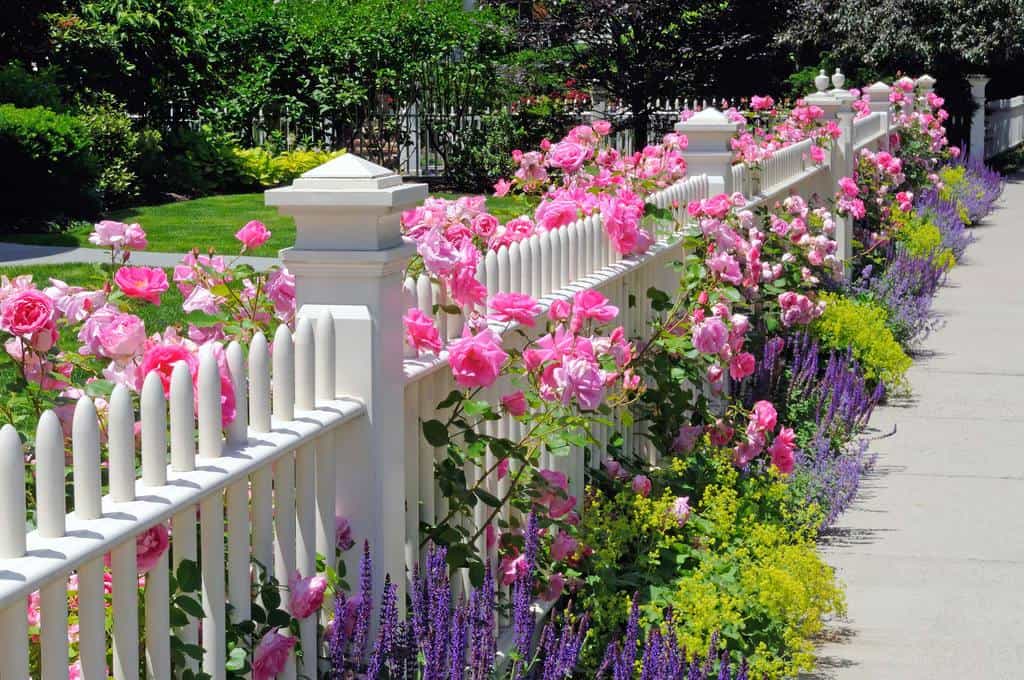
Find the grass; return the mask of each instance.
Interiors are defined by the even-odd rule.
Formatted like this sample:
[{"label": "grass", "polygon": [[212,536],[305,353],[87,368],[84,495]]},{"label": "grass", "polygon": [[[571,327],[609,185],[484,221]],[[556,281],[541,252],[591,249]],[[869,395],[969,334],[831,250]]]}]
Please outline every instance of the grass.
[{"label": "grass", "polygon": [[[206,197],[157,205],[136,207],[112,212],[103,218],[128,223],[138,222],[146,232],[149,243],[148,251],[181,253],[195,246],[204,251],[211,247],[222,253],[234,253],[240,248],[233,234],[250,220],[261,220],[273,234],[257,255],[274,256],[279,249],[294,245],[295,226],[292,218],[280,215],[275,208],[265,207],[263,193],[249,193]],[[94,247],[87,239],[93,224],[82,222],[64,232],[40,234],[13,234],[3,239],[31,244]]]},{"label": "grass", "polygon": [[[0,267],[0,274],[11,278],[18,275],[31,274],[36,285],[41,289],[50,285],[49,278],[56,278],[68,284],[97,289],[101,287],[108,278],[109,265],[94,263],[70,263],[66,264],[7,267]],[[147,335],[163,330],[167,326],[181,322],[185,315],[181,307],[183,300],[182,296],[171,280],[172,269],[165,269],[171,286],[162,294],[160,307],[138,300],[129,300],[131,307],[130,311],[140,317],[145,323]],[[61,337],[60,342],[61,346],[67,349],[76,349],[79,345],[77,338]]]},{"label": "grass", "polygon": [[[271,239],[255,255],[274,256],[280,249],[294,245],[295,227],[293,218],[280,215],[276,209],[265,207],[263,193],[250,193],[208,197],[115,211],[103,217],[126,223],[140,223],[146,232],[149,243],[148,251],[182,253],[196,246],[203,252],[212,247],[222,253],[235,253],[240,246],[233,234],[250,220],[261,220],[272,233]],[[1,236],[0,240],[39,245],[94,247],[87,239],[93,227],[91,223],[78,222],[66,231],[45,233],[18,233]],[[488,210],[502,222],[527,214],[532,216],[537,200],[521,196],[489,197],[487,201]],[[439,197],[454,199],[461,194],[437,193]]]}]

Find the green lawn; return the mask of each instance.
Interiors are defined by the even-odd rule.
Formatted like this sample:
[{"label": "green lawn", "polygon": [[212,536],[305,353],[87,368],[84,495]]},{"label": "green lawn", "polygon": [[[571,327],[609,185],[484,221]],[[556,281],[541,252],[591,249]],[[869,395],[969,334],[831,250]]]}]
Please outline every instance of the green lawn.
[{"label": "green lawn", "polygon": [[[150,206],[143,206],[112,212],[105,218],[128,223],[138,222],[146,232],[149,243],[147,250],[155,252],[184,252],[195,246],[204,251],[212,246],[222,253],[235,253],[240,246],[233,234],[250,220],[261,220],[272,233],[271,239],[255,254],[274,257],[279,249],[293,245],[295,234],[294,221],[265,206],[262,192],[208,197]],[[87,239],[93,225],[81,222],[68,231],[57,234],[16,234],[3,238],[24,243],[94,247]]]},{"label": "green lawn", "polygon": [[[6,267],[0,267],[0,275],[12,277],[24,274],[32,274],[34,283],[42,290],[50,285],[50,278],[57,278],[68,284],[96,289],[102,286],[107,277],[105,272],[110,266],[93,263],[70,263],[64,264]],[[143,319],[148,335],[162,330],[168,325],[180,322],[185,314],[181,307],[183,298],[172,280],[172,269],[165,269],[170,285],[167,291],[162,294],[160,307],[138,300],[130,300],[131,312]],[[61,337],[60,345],[69,349],[78,347],[77,338]]]},{"label": "green lawn", "polygon": [[[106,218],[128,223],[139,222],[147,234],[149,243],[148,252],[184,252],[195,246],[204,251],[211,247],[222,253],[236,253],[239,245],[233,234],[250,220],[261,220],[272,233],[272,238],[254,255],[275,256],[278,250],[293,245],[295,236],[294,221],[265,206],[262,192],[208,197],[150,206],[144,206],[112,212]],[[79,223],[65,232],[38,234],[13,234],[4,236],[0,239],[29,244],[95,247],[87,240],[93,226],[88,223]],[[533,215],[537,199],[520,196],[507,196],[500,198],[490,197],[487,202],[488,210],[503,222],[525,214]],[[460,194],[438,193],[441,198],[457,198]]]}]

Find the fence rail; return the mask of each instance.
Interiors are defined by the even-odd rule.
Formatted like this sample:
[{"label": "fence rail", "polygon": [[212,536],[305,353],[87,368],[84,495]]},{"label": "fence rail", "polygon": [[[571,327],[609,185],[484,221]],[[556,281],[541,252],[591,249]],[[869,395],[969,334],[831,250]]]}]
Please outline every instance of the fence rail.
[{"label": "fence rail", "polygon": [[987,121],[985,133],[985,157],[989,158],[1024,143],[1024,95],[1012,98],[987,102]]}]

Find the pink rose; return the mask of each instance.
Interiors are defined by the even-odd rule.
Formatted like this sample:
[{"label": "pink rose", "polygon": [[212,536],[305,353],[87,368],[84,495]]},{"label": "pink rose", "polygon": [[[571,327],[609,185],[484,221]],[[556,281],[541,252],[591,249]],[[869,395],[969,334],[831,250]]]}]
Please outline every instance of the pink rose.
[{"label": "pink rose", "polygon": [[490,329],[484,329],[474,335],[466,328],[462,337],[449,344],[449,361],[455,381],[464,388],[479,387],[487,387],[494,383],[508,357],[507,353],[502,349],[500,337]]},{"label": "pink rose", "polygon": [[494,197],[503,197],[508,194],[512,186],[510,182],[504,179],[499,179],[494,185]]},{"label": "pink rose", "polygon": [[613,478],[618,478],[622,476],[623,470],[622,465],[617,461],[611,458],[604,461],[603,466],[608,475]]},{"label": "pink rose", "polygon": [[793,470],[795,462],[794,452],[795,446],[795,433],[791,428],[783,427],[775,438],[769,449],[769,453],[773,464],[782,474],[790,474]]},{"label": "pink rose", "polygon": [[297,570],[289,580],[290,599],[289,604],[292,615],[298,619],[304,619],[318,611],[323,604],[324,594],[328,584],[325,576],[317,574],[303,579]]},{"label": "pink rose", "polygon": [[567,200],[550,200],[544,199],[535,211],[535,223],[548,231],[556,229],[576,221],[578,214],[578,208],[575,202]]},{"label": "pink rose", "polygon": [[542,600],[549,602],[553,602],[559,599],[565,587],[565,578],[561,573],[555,572],[548,578],[548,586],[540,596]]},{"label": "pink rose", "polygon": [[636,475],[632,481],[632,487],[633,491],[645,497],[646,497],[650,494],[652,486],[651,480],[646,475]]},{"label": "pink rose", "polygon": [[278,628],[273,628],[265,634],[254,651],[254,660],[252,666],[253,680],[272,680],[283,671],[292,648],[296,645],[297,639],[291,636],[281,635]]},{"label": "pink rose", "polygon": [[142,352],[147,339],[144,324],[140,318],[132,314],[117,312],[99,328],[99,346],[101,355],[124,363]]},{"label": "pink rose", "polygon": [[726,343],[728,336],[728,331],[724,323],[717,317],[712,317],[694,325],[691,332],[694,346],[698,351],[707,354],[717,354]]},{"label": "pink rose", "polygon": [[173,343],[150,343],[144,352],[139,368],[139,374],[145,376],[154,371],[160,377],[165,396],[170,396],[170,384],[172,372],[175,364],[180,361],[185,361],[188,366],[191,375],[195,375],[198,371],[198,359],[188,348],[181,344]]},{"label": "pink rose", "polygon": [[88,239],[93,244],[105,247],[123,248],[129,250],[144,250],[148,245],[146,234],[138,223],[126,224],[109,220],[104,220],[94,225],[94,229]]},{"label": "pink rose", "polygon": [[584,357],[573,357],[565,360],[562,365],[555,368],[552,375],[555,383],[561,390],[563,404],[568,404],[574,396],[581,410],[594,410],[600,405],[604,395],[605,372],[591,359]]},{"label": "pink rose", "polygon": [[750,423],[758,430],[762,432],[768,432],[773,431],[777,423],[777,411],[771,402],[764,400],[760,400],[755,403],[752,410],[750,418]]},{"label": "pink rose", "polygon": [[542,311],[536,300],[528,295],[517,293],[497,293],[489,300],[489,306],[494,311],[489,317],[494,320],[508,323],[517,322],[532,328],[535,324],[535,317]]},{"label": "pink rose", "polygon": [[[167,550],[169,546],[169,532],[165,524],[160,523],[151,527],[136,537],[136,557],[138,573],[144,574],[154,567],[160,558]],[[104,562],[109,568],[111,563],[111,556],[108,552],[104,557]]]},{"label": "pink rose", "polygon": [[352,536],[352,532],[350,524],[347,518],[336,515],[336,545],[338,549],[344,552],[350,549],[354,543]]},{"label": "pink rose", "polygon": [[752,374],[755,369],[755,359],[753,355],[747,352],[743,352],[732,357],[730,361],[729,372],[731,377],[735,380],[740,380]]},{"label": "pink rose", "polygon": [[439,333],[432,318],[417,308],[410,308],[403,318],[406,334],[406,340],[410,347],[416,350],[418,354],[425,350],[436,353],[440,352],[442,345]]},{"label": "pink rose", "polygon": [[520,390],[501,397],[501,403],[504,409],[511,415],[515,417],[519,417],[525,414],[527,410],[528,404],[523,392]]},{"label": "pink rose", "polygon": [[281,321],[290,322],[294,316],[296,308],[296,298],[295,277],[286,268],[282,267],[271,272],[267,279],[264,290],[268,298],[274,306],[275,311]]},{"label": "pink rose", "polygon": [[687,496],[676,498],[670,511],[680,527],[685,525],[690,515],[691,511],[689,504],[689,497]]},{"label": "pink rose", "polygon": [[560,530],[552,542],[550,551],[552,560],[557,561],[562,561],[576,552],[578,545],[578,541],[563,530]]},{"label": "pink rose", "polygon": [[33,333],[29,341],[30,347],[36,351],[41,353],[45,353],[54,347],[57,343],[59,336],[55,323],[51,320],[45,327]]},{"label": "pink rose", "polygon": [[693,426],[681,426],[671,445],[672,452],[677,453],[690,453],[694,448],[698,439],[703,432],[704,427],[698,424]]},{"label": "pink rose", "polygon": [[511,459],[509,458],[504,458],[497,464],[496,469],[497,478],[500,480],[508,475]]},{"label": "pink rose", "polygon": [[859,193],[859,189],[854,179],[845,175],[838,182],[840,189],[845,196],[849,198],[856,198]]},{"label": "pink rose", "polygon": [[566,474],[560,471],[548,469],[543,469],[539,471],[540,477],[550,486],[563,491],[567,491],[568,487],[568,480]]},{"label": "pink rose", "polygon": [[592,154],[592,150],[578,143],[568,140],[563,140],[552,147],[547,157],[549,165],[563,169],[566,173],[573,173],[580,169],[586,161]]},{"label": "pink rose", "polygon": [[588,289],[576,293],[573,299],[574,321],[578,319],[583,320],[592,319],[601,324],[608,323],[618,315],[619,311],[617,307],[609,304],[609,299],[594,289]]},{"label": "pink rose", "polygon": [[53,319],[55,306],[51,298],[42,292],[35,289],[21,289],[4,298],[0,306],[0,329],[4,330],[13,335],[28,339],[37,332],[46,329]]},{"label": "pink rose", "polygon": [[774,105],[774,99],[770,96],[761,96],[753,95],[750,101],[752,111],[766,111],[771,109]]},{"label": "pink rose", "polygon": [[271,233],[261,221],[253,220],[244,225],[239,231],[235,233],[235,238],[241,242],[245,250],[251,251],[257,249],[269,240]]},{"label": "pink rose", "polygon": [[519,574],[526,573],[528,567],[525,554],[514,555],[516,556],[507,555],[503,557],[499,566],[500,578],[502,585],[508,586],[513,584]]},{"label": "pink rose", "polygon": [[168,280],[166,274],[162,269],[155,267],[121,267],[114,276],[114,281],[125,295],[132,298],[141,299],[156,305],[160,305],[160,295],[168,289]]},{"label": "pink rose", "polygon": [[709,433],[712,445],[720,447],[726,446],[732,439],[734,435],[734,429],[723,420],[719,418],[714,427],[710,429]]},{"label": "pink rose", "polygon": [[564,321],[570,317],[572,311],[572,307],[568,300],[558,298],[552,302],[549,308],[548,313],[549,318],[553,321]]},{"label": "pink rose", "polygon": [[612,128],[611,123],[605,120],[598,120],[591,123],[592,129],[600,135],[602,136],[606,136],[611,132]]},{"label": "pink rose", "polygon": [[474,217],[471,224],[473,232],[482,238],[488,239],[498,230],[499,223],[496,217],[488,213],[480,213]]}]

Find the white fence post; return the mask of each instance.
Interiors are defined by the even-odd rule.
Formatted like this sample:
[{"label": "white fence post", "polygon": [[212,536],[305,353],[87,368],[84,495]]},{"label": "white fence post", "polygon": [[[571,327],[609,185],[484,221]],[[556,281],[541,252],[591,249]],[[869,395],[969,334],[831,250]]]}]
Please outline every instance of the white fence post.
[{"label": "white fence post", "polygon": [[[854,99],[850,93],[842,87],[845,83],[845,77],[838,69],[831,79],[833,90],[825,91],[830,81],[823,69],[815,79],[816,92],[805,99],[807,104],[820,107],[825,112],[824,120],[837,119],[841,132],[840,137],[833,142],[829,166],[827,195],[831,196],[836,192],[839,180],[845,176],[852,176],[855,162],[854,154],[853,123],[854,112],[852,106]],[[838,256],[842,262],[848,262],[852,255],[852,218],[837,218],[836,236]]]},{"label": "white fence post", "polygon": [[400,588],[398,602],[405,603],[405,503],[417,500],[405,498],[405,464],[403,344],[403,275],[415,247],[401,238],[400,213],[422,202],[428,192],[426,184],[404,184],[398,175],[353,154],[342,155],[306,173],[290,186],[266,191],[266,203],[296,219],[296,246],[282,251],[282,259],[296,278],[296,297],[301,316],[321,316],[326,305],[335,321],[337,391],[358,390],[351,394],[365,401],[369,422],[368,440],[361,461],[338,460],[338,508],[352,518],[353,535],[370,540],[374,567],[376,597],[383,592],[383,578],[388,573]]},{"label": "white fence post", "polygon": [[927,112],[931,110],[927,100],[928,96],[934,91],[934,87],[937,81],[929,75],[925,74],[916,79],[916,84],[920,91],[920,95],[915,102],[915,109],[919,111]]},{"label": "white fence post", "polygon": [[972,115],[971,122],[969,153],[970,157],[983,161],[986,157],[985,148],[986,126],[986,96],[985,91],[990,78],[983,75],[972,75],[967,77],[971,86],[971,94],[976,107]]},{"label": "white fence post", "polygon": [[891,116],[892,109],[889,98],[892,88],[879,80],[864,90],[868,94],[870,110],[883,116],[883,126],[885,133],[880,144],[880,149],[889,150],[889,137],[892,123]]},{"label": "white fence post", "polygon": [[733,152],[729,143],[738,130],[738,124],[732,122],[722,113],[714,108],[707,108],[695,114],[689,120],[675,124],[675,132],[688,136],[688,145],[683,154],[687,164],[687,175],[692,176],[706,174],[710,180],[709,196],[722,192],[729,194],[742,188],[733,186],[732,164]]}]

